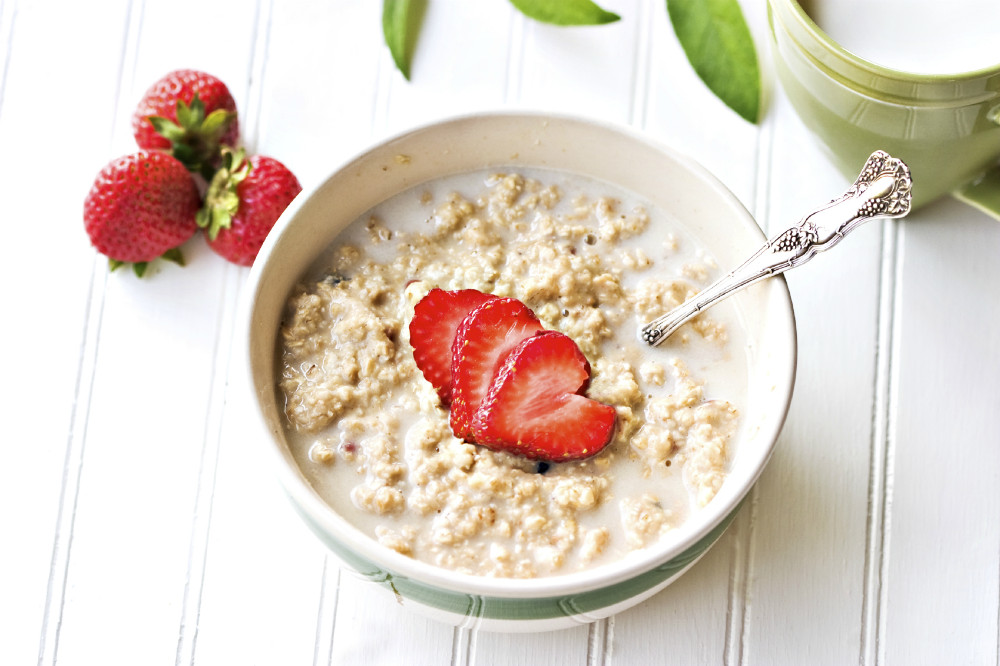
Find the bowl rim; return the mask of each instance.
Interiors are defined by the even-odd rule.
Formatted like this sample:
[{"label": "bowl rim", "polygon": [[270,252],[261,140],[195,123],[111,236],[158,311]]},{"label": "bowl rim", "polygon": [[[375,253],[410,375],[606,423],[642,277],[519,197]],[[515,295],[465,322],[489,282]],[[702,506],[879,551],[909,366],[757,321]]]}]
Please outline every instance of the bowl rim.
[{"label": "bowl rim", "polygon": [[764,241],[765,237],[751,214],[719,179],[694,160],[633,127],[571,114],[529,110],[474,111],[433,120],[378,139],[343,161],[325,177],[302,192],[280,216],[250,270],[236,322],[243,332],[240,338],[245,384],[261,438],[266,440],[267,459],[289,499],[317,525],[351,551],[387,571],[450,592],[508,599],[546,598],[600,589],[626,581],[677,557],[708,534],[732,512],[736,510],[756,482],[771,457],[788,412],[795,381],[797,362],[797,334],[791,296],[783,275],[760,284],[774,291],[775,319],[780,315],[784,321],[769,321],[769,326],[786,337],[788,354],[773,376],[778,413],[761,427],[757,438],[763,446],[748,475],[738,484],[725,482],[715,498],[674,531],[671,538],[631,553],[618,560],[576,572],[525,579],[483,576],[458,572],[410,558],[382,545],[347,521],[323,501],[286,454],[287,445],[270,426],[255,386],[252,365],[255,304],[263,286],[262,277],[274,247],[308,200],[337,178],[342,178],[374,152],[426,131],[444,131],[459,124],[472,122],[529,121],[579,125],[636,142],[665,155],[705,183],[737,213],[734,220]]}]

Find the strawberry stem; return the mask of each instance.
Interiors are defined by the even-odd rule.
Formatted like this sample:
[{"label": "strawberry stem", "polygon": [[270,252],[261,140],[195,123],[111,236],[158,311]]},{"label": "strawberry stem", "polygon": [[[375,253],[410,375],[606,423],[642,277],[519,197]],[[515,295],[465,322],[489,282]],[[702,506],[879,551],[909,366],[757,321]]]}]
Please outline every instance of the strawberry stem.
[{"label": "strawberry stem", "polygon": [[243,149],[234,150],[226,145],[221,148],[221,165],[212,177],[207,190],[203,207],[196,213],[196,222],[199,227],[206,229],[210,240],[214,240],[220,230],[231,226],[232,219],[239,210],[240,201],[237,191],[238,185],[246,179],[252,167]]},{"label": "strawberry stem", "polygon": [[221,109],[217,109],[206,115],[204,104],[196,93],[190,104],[185,104],[182,100],[177,101],[176,122],[160,116],[149,116],[148,119],[155,131],[171,143],[171,154],[183,164],[190,172],[200,174],[207,180],[211,179],[222,148],[221,140],[236,117],[236,113]]}]

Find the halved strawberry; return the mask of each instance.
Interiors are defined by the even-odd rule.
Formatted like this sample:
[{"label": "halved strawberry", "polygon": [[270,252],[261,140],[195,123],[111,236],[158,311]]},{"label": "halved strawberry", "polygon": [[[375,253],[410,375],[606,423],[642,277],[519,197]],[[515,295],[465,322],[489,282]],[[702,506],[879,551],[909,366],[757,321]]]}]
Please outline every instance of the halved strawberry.
[{"label": "halved strawberry", "polygon": [[414,308],[414,315],[409,324],[410,343],[413,348],[416,365],[438,393],[444,406],[450,405],[452,394],[452,346],[456,332],[461,322],[473,309],[490,300],[497,300],[496,296],[471,289],[448,291],[434,287]]},{"label": "halved strawberry", "polygon": [[543,330],[542,325],[533,312],[518,300],[511,298],[499,298],[482,304],[468,314],[457,329],[452,348],[452,399],[450,421],[452,430],[456,437],[473,441],[472,420],[488,390],[499,366],[510,350],[523,340]]},{"label": "halved strawberry", "polygon": [[572,339],[558,331],[547,331],[524,340],[511,351],[499,369],[486,397],[472,419],[475,442],[490,449],[505,451],[538,460],[559,462],[587,458],[597,453],[610,442],[614,429],[616,412],[613,407],[582,396],[589,382],[590,364]]}]

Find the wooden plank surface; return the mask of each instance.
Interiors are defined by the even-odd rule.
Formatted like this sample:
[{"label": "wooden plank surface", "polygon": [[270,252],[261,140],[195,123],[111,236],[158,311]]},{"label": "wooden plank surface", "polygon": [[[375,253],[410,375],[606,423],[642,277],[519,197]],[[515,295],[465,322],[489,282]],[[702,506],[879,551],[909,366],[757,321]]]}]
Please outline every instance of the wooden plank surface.
[{"label": "wooden plank surface", "polygon": [[1000,265],[992,259],[1000,248],[1000,224],[954,201],[942,201],[908,219],[901,232],[892,401],[892,436],[894,452],[887,501],[890,505],[883,600],[884,657],[892,663],[996,663],[1000,569],[997,565],[1000,540],[1000,404],[1000,336],[996,322],[1000,316]]},{"label": "wooden plank surface", "polygon": [[0,270],[4,349],[1,413],[6,428],[0,470],[0,664],[105,664],[828,664],[999,663],[1000,655],[1000,303],[1000,223],[953,201],[939,201],[904,221],[868,225],[828,255],[788,275],[799,327],[799,367],[793,404],[775,456],[732,528],[684,578],[640,606],[589,626],[538,635],[508,635],[454,628],[413,615],[383,590],[344,572],[292,512],[254,443],[236,321],[247,272],[215,257],[199,237],[186,245],[187,268],[162,265],[142,282],[123,270],[110,275],[81,232],[81,202],[98,168],[133,148],[128,118],[145,87],[171,69],[196,66],[226,80],[238,102],[245,144],[288,164],[308,188],[376,139],[436,119],[483,109],[541,108],[630,126],[695,158],[721,179],[768,230],[780,229],[847,187],[797,118],[770,69],[765,0],[741,1],[761,53],[766,93],[762,123],[748,124],[715,99],[691,71],[659,0],[607,0],[601,5],[623,16],[619,24],[566,30],[532,22],[503,0],[430,0],[408,83],[395,69],[381,40],[380,3],[359,0],[291,1],[0,0],[0,218],[9,242]]},{"label": "wooden plank surface", "polygon": [[[106,268],[88,249],[80,218],[82,200],[96,171],[107,161],[120,85],[119,74],[127,21],[125,3],[108,3],[103,17],[108,40],[97,43],[80,25],[94,25],[95,19],[84,7],[64,6],[66,22],[55,26],[46,7],[5,2],[0,7],[0,161],[0,221],[5,229],[7,254],[24,258],[0,262],[0,303],[4,310],[2,340],[8,352],[2,366],[3,463],[0,468],[0,530],[4,535],[0,587],[0,662],[30,664],[52,648],[44,639],[53,627],[51,609],[60,607],[73,521],[72,508],[87,430],[88,394],[93,375]],[[64,99],[92,99],[91,105],[77,109],[76,123],[90,130],[69,141],[56,110],[65,108]],[[48,46],[51,38],[70,50],[89,51],[89,59],[67,62]],[[57,76],[60,86],[40,86],[38,77]],[[72,151],[61,147],[72,142]]]}]

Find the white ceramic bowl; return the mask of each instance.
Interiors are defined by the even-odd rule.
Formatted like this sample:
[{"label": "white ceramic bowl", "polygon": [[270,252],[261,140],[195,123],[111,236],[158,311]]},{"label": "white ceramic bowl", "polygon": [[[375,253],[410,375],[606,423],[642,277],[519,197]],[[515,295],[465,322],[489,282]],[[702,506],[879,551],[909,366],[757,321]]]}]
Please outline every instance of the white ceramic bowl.
[{"label": "white ceramic bowl", "polygon": [[[729,475],[715,499],[661,542],[623,560],[578,573],[527,580],[488,578],[456,573],[405,557],[383,546],[353,527],[322,501],[297,468],[284,439],[281,406],[277,397],[275,350],[284,303],[294,284],[345,226],[378,203],[417,184],[446,175],[490,167],[543,167],[573,172],[619,185],[668,212],[723,266],[736,266],[765,240],[750,214],[720,182],[693,162],[630,131],[580,119],[521,113],[496,113],[462,117],[419,128],[379,144],[335,171],[325,182],[295,200],[272,231],[253,266],[242,313],[247,336],[250,380],[265,442],[275,470],[292,503],[308,525],[340,559],[363,576],[392,590],[404,605],[449,623],[498,631],[534,631],[562,628],[606,617],[642,601],[663,588],[698,560],[726,529],[769,459],[786,414],[794,383],[796,340],[791,300],[783,277],[765,281],[733,297],[748,329],[749,386],[742,435]],[[410,157],[405,165],[396,161],[400,153]]]}]

